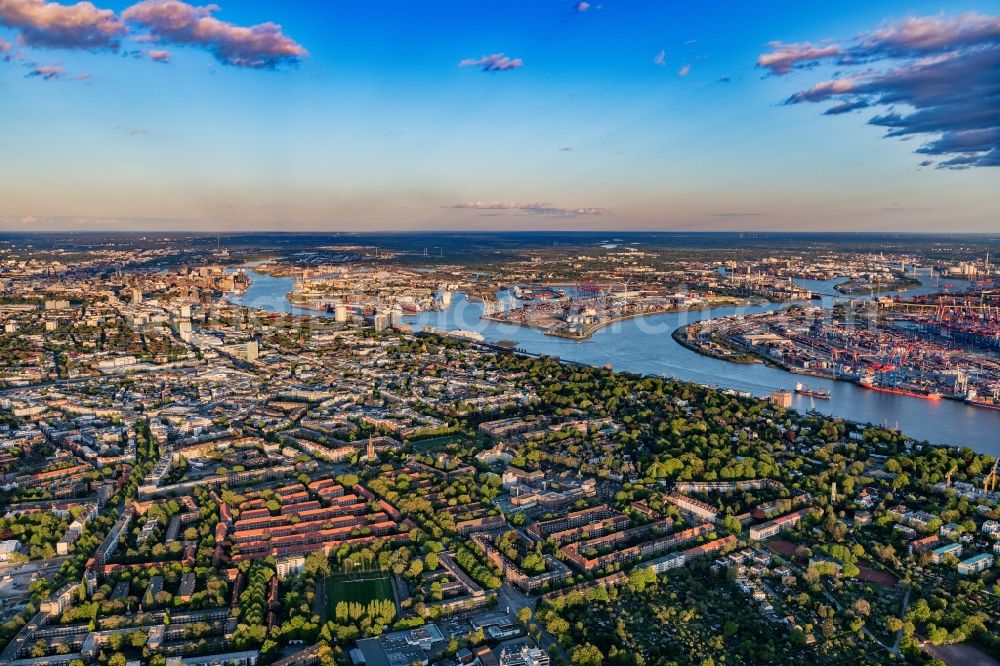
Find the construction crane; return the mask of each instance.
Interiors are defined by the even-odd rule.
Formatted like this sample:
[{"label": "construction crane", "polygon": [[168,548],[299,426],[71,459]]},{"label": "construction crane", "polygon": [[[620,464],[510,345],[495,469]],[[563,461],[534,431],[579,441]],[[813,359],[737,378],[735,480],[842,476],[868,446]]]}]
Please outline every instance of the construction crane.
[{"label": "construction crane", "polygon": [[992,470],[984,479],[983,492],[985,493],[995,491],[997,483],[998,468],[998,464],[1000,464],[1000,458],[994,464]]},{"label": "construction crane", "polygon": [[952,476],[954,472],[958,470],[958,465],[956,462],[946,475],[946,487],[951,487],[952,481]]}]

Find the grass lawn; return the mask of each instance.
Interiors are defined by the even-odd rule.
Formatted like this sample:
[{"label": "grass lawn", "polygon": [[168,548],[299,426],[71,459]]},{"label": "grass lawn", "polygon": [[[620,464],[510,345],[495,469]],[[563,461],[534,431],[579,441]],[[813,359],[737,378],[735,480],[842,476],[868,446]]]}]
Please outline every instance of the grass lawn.
[{"label": "grass lawn", "polygon": [[325,582],[326,588],[326,605],[327,617],[333,617],[336,604],[341,601],[356,602],[366,605],[373,599],[393,599],[393,593],[390,578],[386,575],[373,572],[369,574],[361,574],[354,576],[336,575],[328,577]]},{"label": "grass lawn", "polygon": [[412,444],[415,450],[422,452],[436,452],[442,450],[455,443],[463,443],[471,440],[463,433],[455,433],[439,437],[413,441]]}]

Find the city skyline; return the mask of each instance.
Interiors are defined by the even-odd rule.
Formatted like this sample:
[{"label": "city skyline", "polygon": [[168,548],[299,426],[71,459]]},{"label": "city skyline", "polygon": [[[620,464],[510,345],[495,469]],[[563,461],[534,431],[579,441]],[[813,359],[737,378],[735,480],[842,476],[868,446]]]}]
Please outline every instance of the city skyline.
[{"label": "city skyline", "polygon": [[425,7],[386,3],[295,7],[261,1],[197,6],[173,0],[65,4],[33,0],[0,0],[0,147],[8,158],[0,169],[0,231],[208,231],[557,230],[996,231],[1000,202],[993,193],[1000,156],[1000,129],[994,105],[1000,90],[1000,2],[841,4],[818,7],[775,2],[766,14],[731,2],[698,8],[612,2],[516,2],[486,7],[447,2]]}]

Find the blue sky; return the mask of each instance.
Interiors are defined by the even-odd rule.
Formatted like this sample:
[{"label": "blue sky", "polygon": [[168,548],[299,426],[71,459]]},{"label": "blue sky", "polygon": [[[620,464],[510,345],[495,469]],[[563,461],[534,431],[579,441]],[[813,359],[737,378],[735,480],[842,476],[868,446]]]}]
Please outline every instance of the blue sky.
[{"label": "blue sky", "polygon": [[[585,10],[562,0],[519,2],[220,2],[221,37],[177,30],[162,14],[176,0],[150,0],[145,15],[123,2],[96,2],[116,28],[114,45],[74,44],[75,35],[49,38],[50,23],[25,25],[53,9],[45,0],[0,0],[0,215],[0,229],[534,229],[538,228],[1000,231],[1000,169],[979,157],[996,153],[995,137],[978,153],[935,150],[934,160],[913,151],[940,136],[936,131],[883,139],[887,127],[868,124],[886,105],[831,116],[822,114],[834,102],[878,99],[875,83],[861,81],[846,96],[783,105],[784,100],[821,82],[912,64],[928,51],[880,52],[862,64],[841,58],[803,60],[784,73],[756,64],[771,42],[859,47],[857,37],[917,16],[964,35],[998,20],[1000,2],[773,2],[769,3],[596,0]],[[239,42],[238,28],[271,22],[281,26],[276,46]],[[497,72],[458,63],[498,54],[521,65]],[[990,56],[1000,45],[992,33],[962,47]],[[977,75],[996,93],[995,75],[982,75]],[[993,136],[991,127],[957,128]],[[940,168],[960,154],[959,168]],[[963,15],[980,18],[949,25]]]}]

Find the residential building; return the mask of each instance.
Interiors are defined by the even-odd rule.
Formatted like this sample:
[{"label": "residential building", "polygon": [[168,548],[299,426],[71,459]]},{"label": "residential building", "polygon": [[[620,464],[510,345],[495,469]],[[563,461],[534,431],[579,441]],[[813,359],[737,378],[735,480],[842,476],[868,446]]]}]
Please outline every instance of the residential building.
[{"label": "residential building", "polygon": [[962,575],[970,575],[981,572],[993,566],[994,562],[994,557],[992,554],[982,553],[969,558],[958,563],[957,568],[958,573]]},{"label": "residential building", "polygon": [[950,543],[935,549],[931,551],[933,563],[941,563],[946,556],[951,555],[955,557],[961,557],[963,550],[961,543]]},{"label": "residential building", "polygon": [[789,529],[797,525],[810,511],[807,507],[794,512],[767,522],[754,526],[749,529],[749,536],[750,540],[757,541],[764,540],[772,537],[787,529]]}]

